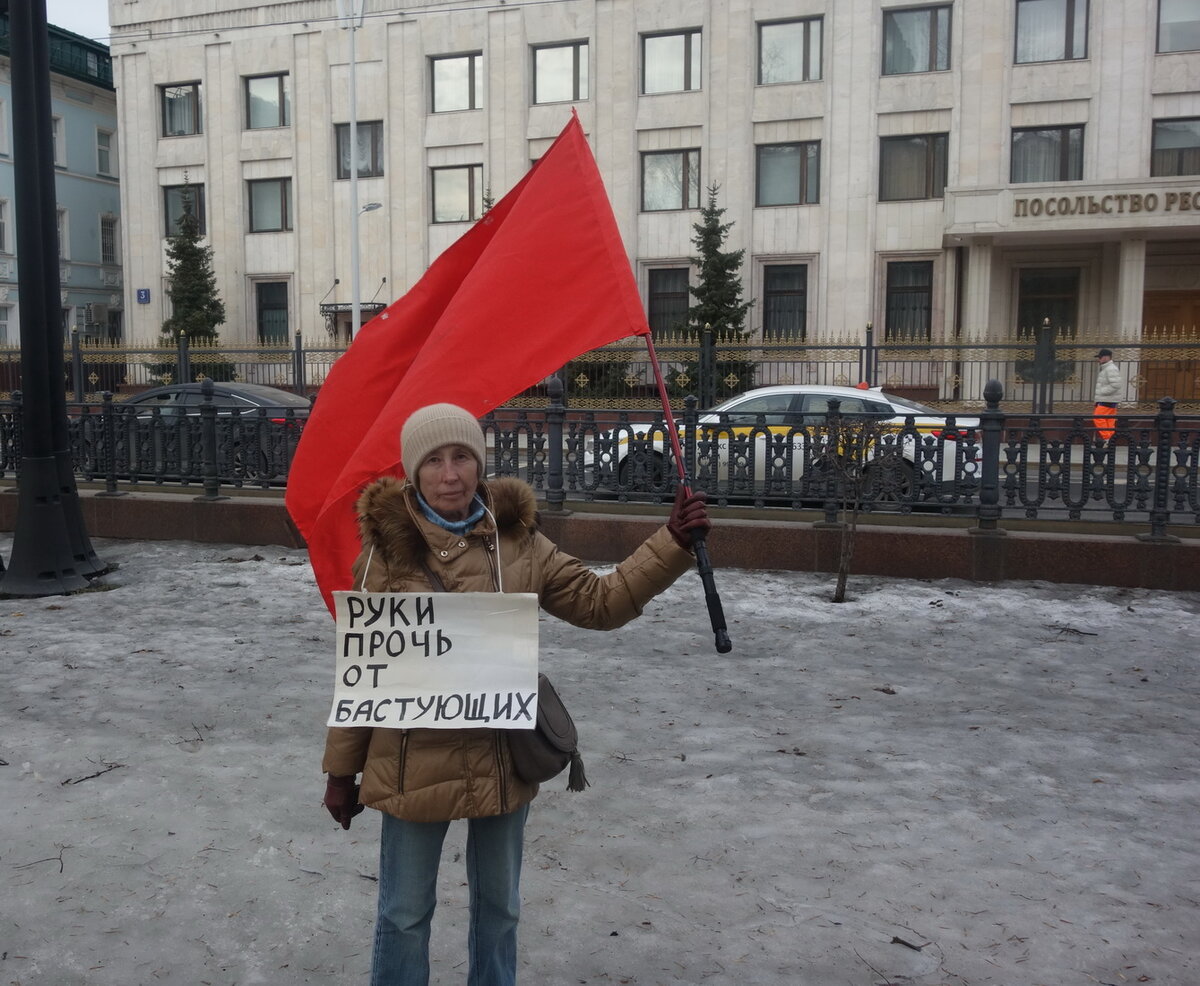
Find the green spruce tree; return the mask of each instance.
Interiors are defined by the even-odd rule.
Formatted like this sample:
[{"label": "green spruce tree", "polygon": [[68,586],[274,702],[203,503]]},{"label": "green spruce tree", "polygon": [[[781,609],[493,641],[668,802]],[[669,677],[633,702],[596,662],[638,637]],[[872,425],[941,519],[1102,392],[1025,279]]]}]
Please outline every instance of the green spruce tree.
[{"label": "green spruce tree", "polygon": [[753,301],[743,301],[741,273],[745,250],[727,251],[723,249],[733,224],[720,221],[726,210],[717,206],[718,182],[708,185],[708,202],[700,211],[700,220],[694,224],[692,242],[699,255],[691,259],[699,274],[697,283],[688,288],[696,303],[688,307],[689,332],[697,334],[710,324],[721,341],[740,341],[746,337],[745,320]]},{"label": "green spruce tree", "polygon": [[176,224],[179,231],[169,238],[167,247],[168,273],[167,293],[172,303],[172,315],[164,321],[162,328],[164,334],[174,338],[182,333],[192,342],[211,343],[217,338],[217,327],[225,321],[225,308],[218,292],[212,264],[213,248],[203,244],[200,221],[193,206],[193,196],[189,185],[185,183],[183,194],[183,210]]},{"label": "green spruce tree", "polygon": [[[700,220],[694,224],[692,242],[698,252],[691,260],[698,272],[697,282],[688,288],[695,302],[688,308],[688,336],[700,343],[705,326],[710,326],[718,343],[733,344],[742,342],[747,337],[746,316],[754,301],[743,299],[741,271],[745,253],[744,249],[729,251],[724,249],[733,222],[721,222],[726,210],[716,205],[720,185],[714,182],[707,187],[708,202],[700,211]],[[716,360],[712,372],[713,380],[699,381],[700,364],[685,367],[683,374],[686,384],[679,384],[680,374],[675,377],[677,394],[697,393],[705,404],[753,387],[754,367],[752,362],[736,355]]]},{"label": "green spruce tree", "polygon": [[217,327],[224,323],[226,315],[224,304],[219,295],[212,263],[213,252],[211,247],[203,244],[200,220],[194,207],[193,193],[185,178],[182,200],[182,213],[176,223],[178,231],[167,240],[168,273],[167,294],[172,304],[172,314],[162,324],[163,346],[177,346],[180,334],[187,337],[193,378],[207,377],[214,380],[230,380],[234,378],[234,365],[214,349],[218,338]]}]

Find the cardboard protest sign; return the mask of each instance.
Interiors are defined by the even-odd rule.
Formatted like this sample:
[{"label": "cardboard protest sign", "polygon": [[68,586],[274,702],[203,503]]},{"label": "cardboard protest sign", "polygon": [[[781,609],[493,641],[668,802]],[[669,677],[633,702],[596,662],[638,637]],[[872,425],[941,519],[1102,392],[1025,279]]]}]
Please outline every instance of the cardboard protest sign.
[{"label": "cardboard protest sign", "polygon": [[537,595],[530,593],[378,593],[339,591],[334,593],[336,626],[336,680],[328,726],[369,726],[377,728],[533,728],[536,722],[538,655]]}]

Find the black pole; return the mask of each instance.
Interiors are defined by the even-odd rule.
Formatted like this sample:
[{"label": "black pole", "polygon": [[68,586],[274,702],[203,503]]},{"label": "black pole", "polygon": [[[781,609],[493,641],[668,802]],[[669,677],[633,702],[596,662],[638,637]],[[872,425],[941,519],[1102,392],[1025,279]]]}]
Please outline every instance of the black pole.
[{"label": "black pole", "polygon": [[0,582],[0,595],[32,596],[60,594],[86,587],[88,577],[106,570],[94,554],[82,523],[69,448],[61,320],[48,37],[45,0],[32,0],[9,5],[13,128],[23,139],[14,142],[14,191],[19,267],[18,285],[21,313],[21,361],[24,402],[22,421],[23,453],[18,488],[18,510],[11,560]]}]

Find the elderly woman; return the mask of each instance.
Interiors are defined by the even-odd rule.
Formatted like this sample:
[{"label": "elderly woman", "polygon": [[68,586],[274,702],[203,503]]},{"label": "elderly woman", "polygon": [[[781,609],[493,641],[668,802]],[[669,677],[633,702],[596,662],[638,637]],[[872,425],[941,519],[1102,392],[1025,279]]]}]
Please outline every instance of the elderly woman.
[{"label": "elderly woman", "polygon": [[[477,419],[460,407],[442,403],[416,410],[403,426],[400,445],[406,481],[385,477],[366,488],[358,503],[363,550],[353,569],[355,587],[387,592],[535,592],[544,611],[578,626],[606,630],[626,624],[692,565],[691,534],[710,528],[703,495],[677,496],[669,520],[609,574],[601,576],[557,548],[537,528],[534,492],[515,478],[484,482],[485,440]],[[324,803],[334,818],[346,828],[363,803],[382,812],[378,908],[371,986],[426,986],[429,978],[429,941],[442,843],[450,820],[468,818],[466,865],[470,899],[468,986],[512,986],[516,981],[516,936],[524,823],[538,787],[515,776],[505,730],[478,728],[456,730],[330,727],[322,769],[329,775]],[[355,798],[356,776],[361,772],[361,789]]]}]

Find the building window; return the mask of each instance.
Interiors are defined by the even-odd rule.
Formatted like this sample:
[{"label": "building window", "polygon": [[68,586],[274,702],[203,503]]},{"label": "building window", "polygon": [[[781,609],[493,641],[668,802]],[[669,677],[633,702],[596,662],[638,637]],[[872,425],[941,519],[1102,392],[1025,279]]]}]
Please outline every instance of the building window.
[{"label": "building window", "polygon": [[[384,172],[383,121],[361,121],[356,124],[358,177],[362,178],[383,176]],[[337,178],[341,180],[351,178],[351,163],[350,124],[336,124],[337,168]]]},{"label": "building window", "polygon": [[763,287],[762,300],[764,341],[800,341],[806,339],[807,293],[807,266],[802,264],[771,264],[763,267]]},{"label": "building window", "polygon": [[1200,50],[1200,8],[1194,0],[1159,0],[1158,38],[1157,51],[1161,53]]},{"label": "building window", "polygon": [[759,23],[758,28],[758,84],[762,85],[811,81],[822,79],[822,17],[814,17],[781,22]]},{"label": "building window", "polygon": [[102,263],[113,265],[118,263],[117,243],[118,245],[117,219],[113,216],[102,216],[100,220],[100,254]]},{"label": "building window", "polygon": [[942,198],[946,184],[947,134],[927,134],[898,137],[881,137],[880,174],[880,201],[894,201]]},{"label": "building window", "polygon": [[949,70],[950,64],[950,6],[937,6],[897,10],[885,10],[883,16],[884,37],[883,74],[890,75]]},{"label": "building window", "polygon": [[1080,272],[1079,268],[1032,268],[1020,270],[1018,276],[1017,334],[1019,338],[1033,337],[1049,318],[1051,327],[1057,330],[1065,328],[1073,332],[1077,322],[1079,302]]},{"label": "building window", "polygon": [[661,211],[699,208],[700,196],[700,151],[695,149],[653,152],[643,152],[642,157],[642,211]]},{"label": "building window", "polygon": [[0,254],[6,254],[10,252],[8,241],[8,200],[0,200]]},{"label": "building window", "polygon": [[1200,117],[1187,119],[1159,120],[1154,122],[1152,146],[1151,176],[1158,177],[1192,175],[1200,174]]},{"label": "building window", "polygon": [[201,105],[201,84],[197,82],[166,85],[160,88],[163,136],[178,136],[198,134],[202,132]]},{"label": "building window", "polygon": [[70,255],[69,252],[69,227],[67,210],[63,208],[58,208],[56,212],[56,227],[58,246],[58,255],[59,259],[68,259]]},{"label": "building window", "polygon": [[245,78],[246,129],[278,128],[290,126],[290,106],[289,75],[284,73],[264,76],[250,77]]},{"label": "building window", "polygon": [[258,337],[260,344],[285,346],[289,344],[288,281],[261,281],[255,283],[255,299]]},{"label": "building window", "polygon": [[642,94],[650,94],[698,90],[700,86],[701,52],[701,32],[697,29],[677,33],[642,36]]},{"label": "building window", "polygon": [[455,167],[439,167],[431,169],[432,214],[434,223],[476,221],[483,213],[483,170],[482,163]]},{"label": "building window", "polygon": [[667,337],[681,332],[688,322],[689,294],[688,287],[689,267],[673,268],[653,268],[648,271],[648,322],[654,338]]},{"label": "building window", "polygon": [[586,41],[567,44],[533,48],[533,103],[537,104],[584,100],[588,99],[589,79],[589,47]]},{"label": "building window", "polygon": [[188,184],[175,186],[163,186],[164,200],[165,235],[169,237],[180,233],[179,222],[188,211],[197,218],[200,235],[205,235],[206,229],[204,184]]},{"label": "building window", "polygon": [[431,58],[431,75],[432,111],[436,113],[463,110],[480,109],[482,104],[482,53],[477,52],[463,55]]},{"label": "building window", "polygon": [[53,158],[53,162],[56,167],[66,167],[65,131],[63,117],[53,115],[52,120]]},{"label": "building window", "polygon": [[113,144],[113,132],[97,128],[96,135],[97,174],[114,177],[117,173],[115,148]]},{"label": "building window", "polygon": [[0,345],[7,345],[10,343],[9,336],[9,326],[11,306],[5,305],[0,305]]},{"label": "building window", "polygon": [[292,226],[291,205],[291,178],[286,178],[248,181],[249,209],[249,232],[273,232],[290,230]]},{"label": "building window", "polygon": [[1011,183],[1031,182],[1078,181],[1083,178],[1083,127],[1079,125],[1047,128],[1014,128],[1012,136]]},{"label": "building window", "polygon": [[1018,0],[1016,16],[1016,43],[1015,62],[1022,63],[1087,58],[1087,26],[1088,0]]},{"label": "building window", "polygon": [[888,262],[886,272],[886,294],[885,339],[891,341],[921,341],[931,339],[932,298],[933,294],[933,261]]},{"label": "building window", "polygon": [[814,204],[819,202],[820,141],[805,142],[762,145],[756,146],[756,206]]}]

